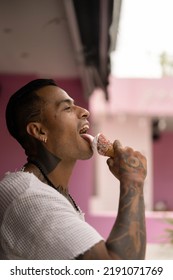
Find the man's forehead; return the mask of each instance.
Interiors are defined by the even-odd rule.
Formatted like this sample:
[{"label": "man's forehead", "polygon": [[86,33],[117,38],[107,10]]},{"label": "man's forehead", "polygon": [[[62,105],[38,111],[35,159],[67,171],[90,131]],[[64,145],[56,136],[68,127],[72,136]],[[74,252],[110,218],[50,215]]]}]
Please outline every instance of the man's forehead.
[{"label": "man's forehead", "polygon": [[56,86],[48,85],[50,86],[47,86],[38,90],[37,92],[39,96],[40,96],[46,101],[50,101],[56,99],[56,100],[60,99],[58,100],[65,99],[69,99],[73,100],[72,99],[65,90],[62,89]]}]

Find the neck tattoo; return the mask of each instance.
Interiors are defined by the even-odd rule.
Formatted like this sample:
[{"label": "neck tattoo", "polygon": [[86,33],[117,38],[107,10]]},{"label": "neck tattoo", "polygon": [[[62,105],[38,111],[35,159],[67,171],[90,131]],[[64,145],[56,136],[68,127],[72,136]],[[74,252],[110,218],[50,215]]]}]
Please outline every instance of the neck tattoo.
[{"label": "neck tattoo", "polygon": [[31,160],[27,162],[33,164],[39,169],[39,170],[43,176],[44,178],[47,182],[47,184],[59,192],[66,197],[73,206],[78,212],[80,211],[79,208],[76,203],[72,197],[69,193],[68,190],[64,189],[61,185],[57,186],[54,185],[47,176],[37,161]]}]

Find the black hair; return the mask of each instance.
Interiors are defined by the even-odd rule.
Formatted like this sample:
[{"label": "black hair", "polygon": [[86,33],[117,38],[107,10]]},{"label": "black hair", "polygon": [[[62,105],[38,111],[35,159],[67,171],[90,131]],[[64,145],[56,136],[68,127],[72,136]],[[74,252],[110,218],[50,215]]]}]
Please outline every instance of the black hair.
[{"label": "black hair", "polygon": [[28,83],[21,88],[12,95],[9,100],[6,109],[6,122],[9,133],[25,148],[26,138],[26,136],[28,136],[26,129],[27,124],[31,121],[40,121],[41,109],[43,102],[43,101],[39,95],[37,95],[36,91],[46,86],[50,85],[57,86],[57,85],[54,80],[50,79],[37,79]]}]

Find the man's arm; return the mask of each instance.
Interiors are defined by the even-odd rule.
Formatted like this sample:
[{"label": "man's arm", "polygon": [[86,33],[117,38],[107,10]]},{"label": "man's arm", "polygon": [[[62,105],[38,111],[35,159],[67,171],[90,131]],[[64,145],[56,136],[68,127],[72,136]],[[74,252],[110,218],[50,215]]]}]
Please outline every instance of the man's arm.
[{"label": "man's arm", "polygon": [[78,259],[116,259],[145,259],[146,242],[145,211],[143,193],[143,186],[147,171],[146,162],[146,158],[138,152],[128,147],[122,148],[121,144],[117,140],[114,143],[115,159],[109,158],[107,161],[110,170],[113,174],[120,182],[120,196],[119,207],[117,217],[109,236],[106,242],[102,241],[83,254],[78,257]]}]

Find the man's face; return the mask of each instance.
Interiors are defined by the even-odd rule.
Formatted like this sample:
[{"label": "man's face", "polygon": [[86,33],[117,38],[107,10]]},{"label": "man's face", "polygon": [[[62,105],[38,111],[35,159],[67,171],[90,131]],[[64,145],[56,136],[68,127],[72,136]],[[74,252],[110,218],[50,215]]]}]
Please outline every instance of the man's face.
[{"label": "man's face", "polygon": [[63,90],[57,87],[53,86],[47,86],[37,91],[38,95],[45,101],[45,105],[42,111],[42,123],[46,130],[47,134],[47,141],[46,146],[49,151],[62,160],[64,159],[66,160],[87,159],[91,157],[93,153],[91,148],[89,144],[81,135],[86,132],[89,128],[89,124],[87,119],[89,116],[89,112],[85,109],[75,105],[73,99]]}]

